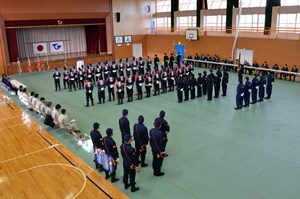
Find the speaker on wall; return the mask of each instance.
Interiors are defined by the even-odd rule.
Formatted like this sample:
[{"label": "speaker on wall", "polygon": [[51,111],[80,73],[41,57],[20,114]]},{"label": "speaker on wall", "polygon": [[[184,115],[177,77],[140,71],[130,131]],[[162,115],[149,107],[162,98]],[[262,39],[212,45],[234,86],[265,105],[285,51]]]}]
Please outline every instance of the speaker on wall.
[{"label": "speaker on wall", "polygon": [[116,12],[116,22],[120,22],[120,16],[121,18],[120,13],[120,12]]}]

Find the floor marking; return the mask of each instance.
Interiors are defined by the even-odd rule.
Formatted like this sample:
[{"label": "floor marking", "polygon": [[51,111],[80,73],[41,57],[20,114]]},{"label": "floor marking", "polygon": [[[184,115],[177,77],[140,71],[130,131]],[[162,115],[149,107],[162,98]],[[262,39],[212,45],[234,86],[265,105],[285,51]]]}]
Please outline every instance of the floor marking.
[{"label": "floor marking", "polygon": [[26,153],[23,155],[18,156],[13,158],[8,159],[0,162],[0,164],[8,162],[13,160],[27,156],[33,154],[46,150],[56,147],[62,145],[60,144],[56,144],[52,145],[46,148],[35,151],[34,152]]},{"label": "floor marking", "polygon": [[21,173],[32,170],[37,168],[49,166],[63,166],[70,167],[77,170],[82,174],[84,182],[79,192],[73,197],[71,198],[73,199],[79,196],[82,192],[86,185],[86,181],[87,183],[86,177],[83,171],[80,169],[74,166],[66,164],[52,163],[54,164],[45,164],[32,167],[25,169],[21,171],[18,172]]},{"label": "floor marking", "polygon": [[13,125],[6,127],[0,128],[0,131],[4,129],[5,129],[18,126],[25,125],[24,123],[20,123],[20,124]]},{"label": "floor marking", "polygon": [[1,118],[0,120],[4,120],[18,117],[22,117],[18,115],[17,116],[13,116],[4,118]]}]

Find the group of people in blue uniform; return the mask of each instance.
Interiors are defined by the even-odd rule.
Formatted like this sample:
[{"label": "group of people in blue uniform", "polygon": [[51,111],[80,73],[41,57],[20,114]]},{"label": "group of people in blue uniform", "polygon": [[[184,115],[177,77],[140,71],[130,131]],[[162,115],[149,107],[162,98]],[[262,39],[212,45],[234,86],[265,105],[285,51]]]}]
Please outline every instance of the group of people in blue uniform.
[{"label": "group of people in blue uniform", "polygon": [[[140,172],[139,164],[142,167],[146,167],[149,165],[145,162],[147,150],[147,147],[150,141],[151,150],[153,155],[152,164],[153,172],[154,176],[163,176],[165,173],[161,171],[162,164],[164,159],[167,155],[166,151],[167,135],[170,130],[168,122],[164,119],[165,115],[165,111],[161,111],[158,117],[154,120],[154,127],[149,132],[147,127],[144,124],[144,118],[142,114],[138,118],[138,122],[133,125],[133,137],[130,130],[130,123],[127,117],[128,113],[128,109],[122,109],[122,116],[119,120],[119,130],[120,128],[122,142],[120,146],[120,149],[123,160],[123,178],[124,188],[127,189],[131,186],[131,193],[140,190],[136,185],[135,179],[136,173]],[[113,138],[113,129],[109,128],[106,131],[106,136],[103,138],[100,132],[100,124],[96,121],[93,125],[93,129],[90,134],[94,148],[94,160],[96,168],[100,171],[104,171],[106,180],[110,178],[112,183],[119,181],[116,177],[117,166],[119,162],[119,154],[117,145]],[[134,140],[135,148],[131,147]]]},{"label": "group of people in blue uniform", "polygon": [[[242,107],[247,107],[251,104],[256,104],[257,102],[261,102],[265,99],[269,99],[271,98],[273,85],[275,80],[273,72],[269,71],[267,71],[267,78],[265,72],[261,71],[263,72],[258,73],[258,74],[254,74],[252,81],[249,80],[249,77],[245,77],[245,83],[243,83],[243,77],[242,73],[239,73],[238,78],[238,82],[236,96],[236,106],[234,109],[238,110],[244,108]],[[250,96],[252,101],[250,103]],[[259,73],[260,77],[259,79],[258,76]],[[265,98],[265,92],[267,96]]]}]

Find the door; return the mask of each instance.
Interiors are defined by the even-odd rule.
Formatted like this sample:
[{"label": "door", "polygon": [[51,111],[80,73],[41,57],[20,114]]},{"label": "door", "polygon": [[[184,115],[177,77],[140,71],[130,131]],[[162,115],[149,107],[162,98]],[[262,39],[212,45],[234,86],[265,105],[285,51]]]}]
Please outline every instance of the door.
[{"label": "door", "polygon": [[142,44],[141,43],[139,44],[132,44],[132,53],[134,57],[139,58],[137,57],[142,57]]}]

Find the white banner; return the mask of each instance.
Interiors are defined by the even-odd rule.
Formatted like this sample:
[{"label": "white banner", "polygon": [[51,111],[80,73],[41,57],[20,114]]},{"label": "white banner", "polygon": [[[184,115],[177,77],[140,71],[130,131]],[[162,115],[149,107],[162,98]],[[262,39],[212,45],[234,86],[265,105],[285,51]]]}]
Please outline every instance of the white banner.
[{"label": "white banner", "polygon": [[59,41],[55,42],[50,42],[50,49],[51,53],[60,52],[64,52],[64,46],[62,41]]},{"label": "white banner", "polygon": [[47,43],[33,43],[33,52],[35,55],[38,54],[43,54],[48,52],[47,45]]}]

